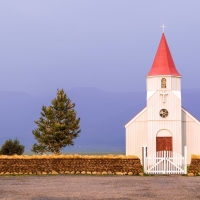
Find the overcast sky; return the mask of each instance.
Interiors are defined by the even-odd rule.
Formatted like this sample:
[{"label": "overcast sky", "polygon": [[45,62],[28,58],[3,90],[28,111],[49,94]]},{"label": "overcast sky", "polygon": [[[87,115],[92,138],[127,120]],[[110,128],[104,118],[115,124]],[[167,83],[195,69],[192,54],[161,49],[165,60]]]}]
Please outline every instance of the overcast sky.
[{"label": "overcast sky", "polygon": [[113,92],[145,91],[145,77],[150,69],[161,37],[162,30],[160,27],[163,23],[166,25],[165,34],[169,46],[176,66],[182,77],[182,84],[183,88],[200,88],[200,82],[200,0],[194,0],[190,1],[186,0],[141,0],[139,1],[133,0],[30,0],[12,0],[0,0],[0,91],[20,91],[38,95],[42,94],[49,95],[55,94],[57,88],[63,88],[69,90],[75,87],[95,87],[104,91]]}]

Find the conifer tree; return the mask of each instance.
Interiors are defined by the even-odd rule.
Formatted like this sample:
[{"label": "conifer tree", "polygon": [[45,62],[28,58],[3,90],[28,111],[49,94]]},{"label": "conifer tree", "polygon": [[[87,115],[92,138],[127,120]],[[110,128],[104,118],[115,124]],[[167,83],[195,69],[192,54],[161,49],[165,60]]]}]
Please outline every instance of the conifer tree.
[{"label": "conifer tree", "polygon": [[59,90],[58,88],[57,93],[57,97],[52,101],[50,106],[47,107],[45,106],[42,107],[41,117],[37,120],[35,122],[37,125],[39,127],[32,131],[33,134],[38,143],[33,145],[31,150],[36,153],[54,152],[58,156],[61,152],[62,148],[70,145],[74,145],[74,139],[79,136],[80,131],[80,118],[76,118],[76,113],[74,109],[75,105],[67,96],[63,89]]}]

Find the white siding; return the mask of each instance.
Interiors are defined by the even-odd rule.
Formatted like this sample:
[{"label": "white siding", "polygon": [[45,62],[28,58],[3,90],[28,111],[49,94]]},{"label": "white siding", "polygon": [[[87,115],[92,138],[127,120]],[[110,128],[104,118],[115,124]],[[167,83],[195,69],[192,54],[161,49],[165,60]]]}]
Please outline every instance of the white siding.
[{"label": "white siding", "polygon": [[[144,109],[137,115],[128,123],[126,125],[126,155],[135,155],[142,159],[142,147],[147,146],[148,156],[152,153],[156,152],[156,137],[157,133],[161,130],[166,130],[170,132],[172,136],[173,147],[173,151],[183,155],[184,150],[184,146],[187,146],[188,152],[187,163],[189,164],[191,160],[191,154],[195,154],[200,155],[200,122],[184,109],[181,106],[181,77],[165,76],[158,76],[154,77],[147,77],[147,89],[149,95],[147,101],[147,107]],[[169,113],[168,117],[164,118],[160,117],[159,113],[161,109],[167,109]],[[167,85],[166,89],[161,88],[161,79],[166,77]],[[165,97],[165,102],[163,102],[162,95],[160,94],[163,90],[168,93]]]},{"label": "white siding", "polygon": [[162,89],[161,88],[161,79],[164,78],[166,79],[166,89],[169,89],[170,91],[171,87],[171,77],[167,76],[169,77],[163,76],[157,76],[155,77],[147,77],[147,91],[158,90]]},{"label": "white siding", "polygon": [[[156,76],[158,77],[147,78],[147,86],[148,84],[147,90],[150,89],[156,89],[156,91],[147,101],[147,121],[148,141],[147,150],[149,155],[155,152],[156,152],[156,136],[159,131],[163,129],[168,130],[172,135],[172,145],[173,151],[177,153],[182,154],[182,147],[181,114],[181,100],[172,90],[172,86],[175,91],[179,90],[178,89],[178,82],[180,82],[180,78],[168,76]],[[161,109],[167,109],[168,111],[168,115],[166,118],[162,118],[159,113]],[[161,78],[165,78],[167,82],[166,81],[167,85],[166,89],[161,88]],[[165,95],[165,102],[163,102],[163,96],[160,94],[164,91],[168,95]]]},{"label": "white siding", "polygon": [[177,153],[182,154],[182,150],[181,133],[181,121],[174,121],[176,120],[170,121],[166,120],[164,121],[149,121],[147,122],[148,130],[148,143],[147,148],[148,146],[148,155],[152,154],[152,153],[156,152],[156,136],[159,131],[163,129],[168,130],[172,135],[172,150]]},{"label": "white siding", "polygon": [[142,148],[143,146],[147,146],[147,125],[146,121],[147,117],[147,112],[145,107],[145,112],[143,109],[137,116],[137,118],[126,126],[126,155],[135,155],[142,159]]},{"label": "white siding", "polygon": [[200,122],[197,120],[184,109],[182,109],[182,122],[183,146],[187,146],[188,151],[188,155],[187,162],[189,164],[191,160],[191,155],[193,154],[200,155]]},{"label": "white siding", "polygon": [[146,85],[147,91],[152,91],[157,89],[157,78],[155,77],[147,77],[146,81],[147,87]]},{"label": "white siding", "polygon": [[[165,103],[163,103],[163,96],[161,95],[162,91],[160,90],[158,90],[155,94],[151,96],[147,102],[148,114],[148,120],[166,121],[167,120],[176,120],[181,121],[181,100],[171,91],[165,90],[166,93],[168,93],[168,95],[165,95]],[[160,117],[159,113],[161,109],[167,109],[169,114],[167,118],[164,118]]]},{"label": "white siding", "polygon": [[181,78],[179,77],[172,77],[171,80],[171,89],[174,90],[181,91]]},{"label": "white siding", "polygon": [[164,78],[166,79],[166,89],[169,90],[175,90],[180,91],[181,89],[181,77],[167,76],[166,76],[162,75],[164,76],[148,77],[147,77],[146,81],[147,87],[147,91],[158,90],[162,90],[161,85],[161,79]]}]

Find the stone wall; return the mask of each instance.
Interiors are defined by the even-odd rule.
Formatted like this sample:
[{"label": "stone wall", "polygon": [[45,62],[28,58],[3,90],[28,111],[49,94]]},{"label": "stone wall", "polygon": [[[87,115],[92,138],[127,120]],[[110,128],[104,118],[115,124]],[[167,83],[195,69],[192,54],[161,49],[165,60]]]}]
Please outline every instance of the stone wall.
[{"label": "stone wall", "polygon": [[0,175],[9,174],[64,174],[62,173],[69,174],[120,174],[124,174],[134,175],[142,173],[142,167],[140,161],[140,159],[136,158],[83,158],[79,157],[79,158],[25,158],[0,158]]},{"label": "stone wall", "polygon": [[200,158],[192,158],[191,161],[189,168],[189,173],[194,173],[192,174],[198,175],[196,174],[200,175]]}]

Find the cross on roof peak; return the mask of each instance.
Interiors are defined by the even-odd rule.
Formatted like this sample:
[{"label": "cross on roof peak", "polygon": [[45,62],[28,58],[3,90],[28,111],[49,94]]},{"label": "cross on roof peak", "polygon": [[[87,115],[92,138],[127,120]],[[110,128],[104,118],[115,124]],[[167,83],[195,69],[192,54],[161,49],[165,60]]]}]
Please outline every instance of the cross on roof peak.
[{"label": "cross on roof peak", "polygon": [[163,34],[164,32],[164,28],[166,27],[163,23],[163,25],[159,27],[163,28]]}]

